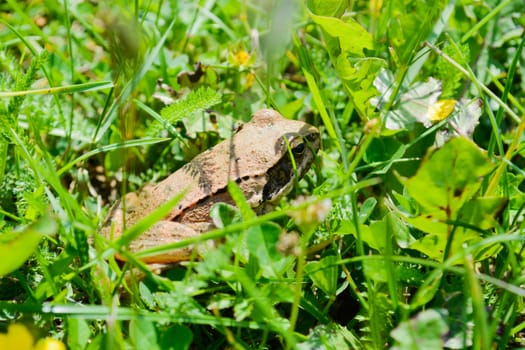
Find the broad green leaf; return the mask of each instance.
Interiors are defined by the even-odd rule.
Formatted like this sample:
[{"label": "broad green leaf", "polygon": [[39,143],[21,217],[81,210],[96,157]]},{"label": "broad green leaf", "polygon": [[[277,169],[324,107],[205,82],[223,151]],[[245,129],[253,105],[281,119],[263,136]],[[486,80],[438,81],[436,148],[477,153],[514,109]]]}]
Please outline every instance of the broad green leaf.
[{"label": "broad green leaf", "polygon": [[163,332],[160,338],[160,348],[164,350],[184,350],[189,349],[193,339],[193,334],[190,328],[182,325],[174,325]]},{"label": "broad green leaf", "polygon": [[347,5],[347,1],[339,0],[308,0],[307,5],[308,9],[314,14],[316,15],[334,17],[338,17],[343,14],[345,9]]},{"label": "broad green leaf", "polygon": [[142,282],[139,282],[139,290],[140,296],[146,307],[153,309],[156,307],[156,302],[154,296],[154,295],[147,284]]},{"label": "broad green leaf", "polygon": [[[410,248],[420,251],[430,258],[438,261],[442,261],[444,256],[446,246],[449,238],[447,234],[428,234],[410,245]],[[453,241],[450,248],[452,254],[459,252],[462,248],[463,244],[466,243],[472,244],[482,239],[479,234],[471,230],[456,229]]]},{"label": "broad green leaf", "polygon": [[315,349],[338,350],[362,349],[366,348],[362,342],[367,340],[362,340],[356,336],[346,327],[332,321],[331,323],[319,325],[312,329],[308,337],[308,339],[296,345],[298,350],[311,350]]},{"label": "broad green leaf", "polygon": [[481,197],[470,201],[464,205],[456,219],[457,221],[471,224],[482,230],[487,230],[496,226],[498,223],[495,218],[507,203],[507,198],[491,197]]},{"label": "broad green leaf", "polygon": [[319,288],[328,296],[335,296],[337,288],[337,281],[339,274],[339,268],[337,264],[338,258],[332,255],[331,256],[327,256],[318,261],[311,262],[305,265],[304,270],[309,276],[313,283]]},{"label": "broad green leaf", "polygon": [[[482,236],[479,232],[469,229],[468,224],[483,230],[487,230],[493,228],[497,223],[495,217],[507,202],[504,198],[477,198],[466,203],[455,218],[456,226],[451,247],[451,254],[457,253],[461,250],[464,243],[472,244],[481,240]],[[414,218],[406,218],[405,220],[415,227],[428,234],[417,241],[410,244],[410,248],[418,250],[433,259],[441,261],[443,257],[444,250],[450,237],[450,233],[453,227],[453,223],[447,224],[445,212],[427,213]],[[480,248],[474,252],[474,259],[478,261],[492,256],[501,249],[501,245],[491,245]]]},{"label": "broad green leaf", "polygon": [[377,91],[374,85],[375,78],[385,65],[384,61],[380,59],[371,57],[350,59],[343,53],[336,58],[335,67],[340,78],[342,79],[356,109],[361,116],[370,116],[374,110],[374,106],[369,103],[372,98],[377,95]]},{"label": "broad green leaf", "polygon": [[[359,225],[359,235],[362,240],[372,248],[381,251],[384,247],[384,233],[377,237],[374,234],[371,230],[370,226],[366,225]],[[340,226],[338,227],[337,234],[352,234],[357,240],[358,236],[355,227],[352,221],[348,220],[344,220],[340,222]]]},{"label": "broad green leaf", "polygon": [[415,205],[414,201],[409,198],[409,196],[404,193],[402,194],[395,191],[392,191],[392,196],[399,205],[400,208],[405,211],[409,212],[413,212],[413,206]]},{"label": "broad green leaf", "polygon": [[384,252],[387,244],[387,240],[395,239],[397,243],[400,247],[406,247],[415,240],[411,235],[407,227],[395,213],[390,212],[379,221],[373,222],[368,233],[367,230],[363,230],[362,238],[371,247],[381,252]]},{"label": "broad green leaf", "polygon": [[401,180],[409,194],[414,199],[424,208],[425,212],[445,211],[450,219],[455,215],[465,202],[471,199],[480,188],[483,177],[493,170],[494,166],[483,151],[471,141],[461,136],[450,140],[443,147],[428,153],[423,160],[421,165],[416,174],[407,180]]},{"label": "broad green leaf", "polygon": [[131,320],[129,326],[130,338],[134,345],[135,349],[148,349],[153,350],[160,349],[157,343],[157,334],[156,329],[153,322],[145,318],[142,317],[138,317]]},{"label": "broad green leaf", "polygon": [[0,255],[2,258],[0,264],[0,276],[6,275],[19,268],[34,252],[43,236],[49,236],[55,234],[57,230],[57,224],[50,216],[46,215],[41,218],[36,222],[24,228],[20,231],[16,231],[2,234],[0,236]]},{"label": "broad green leaf", "polygon": [[381,259],[375,259],[373,260],[367,260],[363,261],[364,272],[367,277],[376,282],[381,283],[385,283],[388,281],[387,268],[385,265],[387,263]]},{"label": "broad green leaf", "polygon": [[238,208],[232,206],[222,202],[218,202],[213,205],[210,210],[210,217],[217,228],[223,228],[231,224],[240,222],[241,216]]},{"label": "broad green leaf", "polygon": [[[494,227],[497,223],[495,217],[507,202],[504,198],[490,197],[479,198],[473,199],[466,203],[456,215],[448,218],[446,210],[440,210],[433,212],[426,212],[414,218],[406,218],[405,220],[417,228],[428,233],[433,233],[441,235],[446,235],[450,227],[453,223],[448,221],[454,220],[463,229],[461,224],[472,225],[482,230],[486,230]],[[453,215],[455,212],[451,212]]]},{"label": "broad green leaf", "polygon": [[88,323],[84,319],[77,317],[68,317],[67,326],[67,333],[68,335],[67,340],[67,344],[69,349],[85,349],[91,335]]},{"label": "broad green leaf", "polygon": [[415,239],[410,233],[409,229],[405,223],[400,218],[395,212],[389,212],[382,221],[386,220],[390,230],[394,236],[399,247],[404,248],[409,247],[411,243],[415,241]]},{"label": "broad green leaf", "polygon": [[361,235],[362,239],[372,248],[377,250],[382,253],[384,252],[387,245],[387,235],[388,233],[386,220],[383,218],[382,220],[373,222],[369,227],[369,230],[362,230]]},{"label": "broad green leaf", "polygon": [[415,310],[424,305],[425,305],[431,301],[439,290],[441,286],[441,279],[443,275],[441,272],[439,275],[431,280],[430,283],[424,284],[423,286],[419,286],[416,293],[414,297],[411,301],[410,306],[412,310]]},{"label": "broad green leaf", "polygon": [[293,119],[293,118],[304,106],[305,101],[304,100],[304,96],[303,98],[299,98],[295,99],[292,101],[278,107],[279,112],[284,116],[289,119]]},{"label": "broad green leaf", "polygon": [[276,245],[278,241],[281,230],[277,225],[270,223],[262,223],[264,224],[252,226],[246,230],[246,241],[247,247],[251,255],[257,259],[264,276],[269,277],[275,277],[276,275],[274,268],[275,263],[281,260],[283,258],[276,249]]},{"label": "broad green leaf", "polygon": [[311,15],[313,20],[321,27],[325,34],[327,48],[333,58],[333,63],[339,76],[344,83],[345,91],[349,96],[354,107],[362,118],[367,120],[374,111],[374,107],[369,102],[370,99],[378,94],[373,84],[376,76],[385,65],[384,60],[366,56],[365,50],[372,50],[374,46],[372,35],[365,30],[359,23],[350,18],[343,20],[338,18],[322,16]]},{"label": "broad green leaf", "polygon": [[343,53],[357,57],[365,57],[364,49],[372,50],[374,48],[372,35],[363,27],[359,23],[349,17],[344,21],[338,18],[321,16],[311,15],[313,21],[319,25],[329,36],[338,40],[341,53]]},{"label": "broad green leaf", "polygon": [[[489,173],[494,167],[483,152],[474,144],[466,138],[456,137],[447,142],[442,148],[430,152],[424,159],[415,176],[407,180],[401,180],[409,194],[421,207],[421,214],[415,217],[405,218],[407,222],[427,234],[417,241],[410,244],[410,248],[415,249],[438,261],[442,261],[448,243],[452,255],[461,251],[465,243],[472,244],[482,239],[481,232],[468,228],[473,226],[481,230],[492,229],[497,222],[495,217],[507,202],[502,198],[474,198],[480,188],[483,177]],[[497,251],[499,246],[481,247],[475,254],[476,259],[482,259]]]},{"label": "broad green leaf", "polygon": [[441,236],[446,236],[450,226],[447,222],[446,212],[440,210],[433,212],[425,212],[424,214],[414,217],[408,217],[404,219],[413,226],[422,231],[427,233],[440,235]]},{"label": "broad green leaf", "polygon": [[413,319],[403,322],[391,332],[392,338],[396,341],[396,345],[392,349],[400,350],[425,349],[442,349],[444,344],[443,339],[449,330],[447,323],[439,312],[433,309],[429,309],[421,312]]},{"label": "broad green leaf", "polygon": [[[394,237],[389,237],[389,239],[395,238],[399,246],[406,247],[415,240],[410,234],[405,224],[393,213],[388,213],[382,220],[376,221],[368,225],[359,224],[360,237],[368,246],[382,253],[385,251],[387,239],[387,235],[390,230]],[[337,232],[339,234],[351,234],[355,237],[358,238],[355,226],[351,221],[342,221]]]},{"label": "broad green leaf", "polygon": [[359,222],[360,224],[364,224],[368,219],[372,213],[377,204],[377,199],[373,197],[368,197],[363,203],[360,208],[359,215]]}]

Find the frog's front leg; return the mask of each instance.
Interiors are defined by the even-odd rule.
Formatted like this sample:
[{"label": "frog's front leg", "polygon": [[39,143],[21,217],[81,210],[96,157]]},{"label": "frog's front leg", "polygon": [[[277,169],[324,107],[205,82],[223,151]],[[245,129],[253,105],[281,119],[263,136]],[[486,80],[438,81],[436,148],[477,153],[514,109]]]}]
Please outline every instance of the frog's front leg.
[{"label": "frog's front leg", "polygon": [[[163,245],[177,242],[200,235],[203,232],[211,229],[213,225],[206,223],[199,223],[194,226],[190,226],[177,222],[163,220],[157,223],[129,244],[129,250],[132,252],[138,252]],[[186,247],[174,250],[158,255],[142,258],[141,260],[149,264],[171,264],[192,259],[198,257],[198,252],[194,252],[194,246],[192,245]],[[202,244],[213,245],[213,242],[209,241]],[[116,256],[123,260],[121,256]]]}]

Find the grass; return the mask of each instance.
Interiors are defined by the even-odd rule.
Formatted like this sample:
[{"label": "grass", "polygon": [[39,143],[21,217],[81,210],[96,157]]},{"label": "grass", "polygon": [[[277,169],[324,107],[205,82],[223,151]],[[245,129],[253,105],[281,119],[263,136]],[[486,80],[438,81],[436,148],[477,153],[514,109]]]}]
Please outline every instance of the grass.
[{"label": "grass", "polygon": [[[0,216],[0,332],[0,346],[22,344],[27,332],[16,325],[24,324],[36,340],[52,337],[71,349],[126,348],[155,349],[232,348],[340,349],[351,348],[505,349],[525,346],[524,277],[524,133],[523,2],[517,0],[465,2],[341,1],[280,1],[120,2],[112,5],[48,1],[18,2],[10,0],[0,5]],[[112,203],[123,194],[166,177],[201,152],[231,135],[232,128],[266,106],[290,118],[303,120],[321,129],[322,147],[309,173],[273,211],[256,216],[234,184],[228,188],[239,209],[216,206],[214,214],[224,225],[202,235],[132,254],[125,245],[162,217],[179,198],[175,197],[113,243],[96,234]],[[202,258],[185,262],[159,275],[150,271],[140,258],[192,245],[201,246],[212,240],[222,241]],[[113,256],[119,251],[128,261],[120,265]],[[132,270],[145,274],[140,280]]]}]

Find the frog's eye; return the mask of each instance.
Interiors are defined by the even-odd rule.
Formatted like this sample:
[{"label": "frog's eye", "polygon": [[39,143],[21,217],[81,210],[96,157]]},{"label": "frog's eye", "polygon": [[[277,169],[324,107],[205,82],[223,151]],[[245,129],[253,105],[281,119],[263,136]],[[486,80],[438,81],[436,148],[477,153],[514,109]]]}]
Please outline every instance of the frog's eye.
[{"label": "frog's eye", "polygon": [[301,142],[292,149],[293,154],[296,155],[301,155],[303,154],[305,150],[305,146],[304,142]]}]

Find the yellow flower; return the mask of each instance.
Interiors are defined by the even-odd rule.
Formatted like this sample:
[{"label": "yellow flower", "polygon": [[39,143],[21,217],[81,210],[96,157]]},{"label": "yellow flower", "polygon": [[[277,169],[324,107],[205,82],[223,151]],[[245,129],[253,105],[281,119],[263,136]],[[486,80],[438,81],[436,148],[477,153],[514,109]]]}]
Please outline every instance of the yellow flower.
[{"label": "yellow flower", "polygon": [[252,66],[255,62],[256,58],[255,53],[250,53],[246,51],[243,47],[240,46],[235,48],[230,49],[228,53],[228,61],[231,65],[235,67],[244,68]]},{"label": "yellow flower", "polygon": [[20,324],[11,324],[8,328],[8,332],[5,334],[0,334],[0,349],[32,350],[33,348],[34,340],[32,335],[26,327]]},{"label": "yellow flower", "polygon": [[64,343],[55,339],[48,337],[41,339],[38,341],[34,350],[66,350]]},{"label": "yellow flower", "polygon": [[431,122],[438,122],[448,117],[454,110],[456,104],[456,100],[452,99],[446,99],[444,100],[440,100],[435,103],[429,107],[427,113],[428,117]]},{"label": "yellow flower", "polygon": [[234,51],[233,55],[235,62],[240,66],[244,65],[251,57],[246,51],[242,50],[239,50],[235,52]]},{"label": "yellow flower", "polygon": [[66,346],[62,342],[49,337],[41,339],[37,342],[36,347],[34,344],[34,339],[31,333],[24,325],[18,324],[11,324],[8,328],[8,332],[4,334],[0,332],[0,349],[28,350],[66,350]]}]

